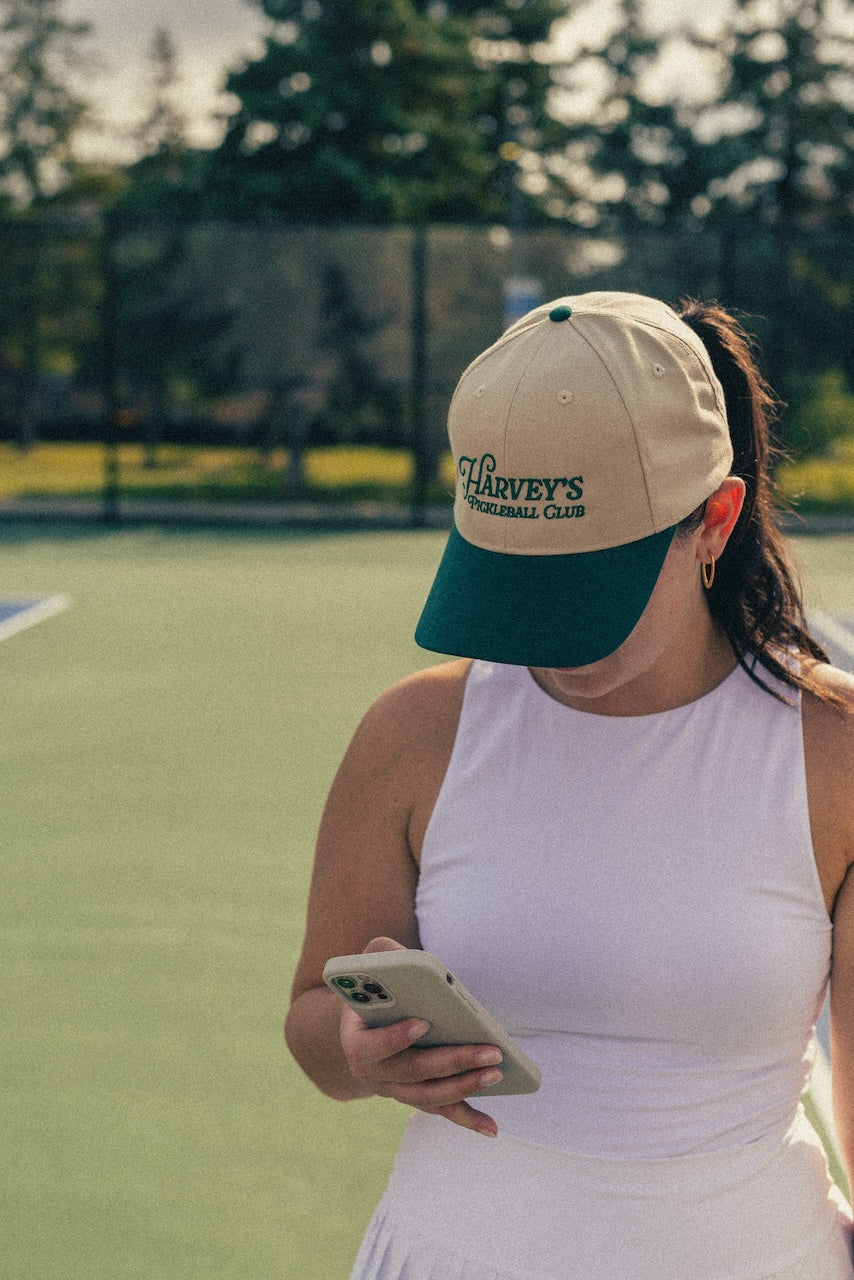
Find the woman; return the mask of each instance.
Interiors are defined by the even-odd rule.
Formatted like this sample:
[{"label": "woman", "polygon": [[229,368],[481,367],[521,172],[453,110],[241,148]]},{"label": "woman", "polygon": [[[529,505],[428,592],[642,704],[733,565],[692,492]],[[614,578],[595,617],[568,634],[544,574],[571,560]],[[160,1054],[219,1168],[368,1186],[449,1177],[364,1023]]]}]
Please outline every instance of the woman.
[{"label": "woman", "polygon": [[[594,293],[537,308],[467,369],[452,399],[448,425],[458,473],[454,527],[415,636],[424,647],[463,658],[417,673],[385,693],[362,721],[334,782],[321,826],[304,943],[287,1024],[288,1043],[304,1070],[331,1098],[386,1096],[415,1107],[386,1192],[362,1245],[353,1276],[370,1280],[851,1280],[850,1210],[829,1180],[824,1154],[798,1103],[809,1074],[810,1037],[830,978],[836,1120],[845,1161],[854,1163],[854,794],[854,681],[832,668],[809,633],[770,504],[768,422],[773,406],[738,324],[718,306],[690,304],[680,314],[638,295]],[[417,1019],[370,1031],[320,983],[328,956],[402,945],[434,951],[499,1018],[544,1071],[537,1095],[489,1098],[488,1113],[466,1100],[497,1077],[500,1056],[491,1045],[419,1049]]]}]

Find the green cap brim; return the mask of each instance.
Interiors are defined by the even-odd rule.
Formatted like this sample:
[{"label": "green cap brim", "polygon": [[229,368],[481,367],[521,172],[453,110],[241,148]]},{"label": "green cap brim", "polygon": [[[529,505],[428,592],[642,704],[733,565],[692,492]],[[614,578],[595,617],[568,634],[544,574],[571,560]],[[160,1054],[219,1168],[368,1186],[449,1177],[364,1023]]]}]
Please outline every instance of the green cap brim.
[{"label": "green cap brim", "polygon": [[650,598],[675,532],[676,525],[646,538],[600,551],[561,555],[519,555],[484,550],[464,540],[454,525],[415,633],[416,642],[425,649],[448,655],[477,658],[504,664],[543,667],[575,667],[590,664],[617,650],[634,629]]}]

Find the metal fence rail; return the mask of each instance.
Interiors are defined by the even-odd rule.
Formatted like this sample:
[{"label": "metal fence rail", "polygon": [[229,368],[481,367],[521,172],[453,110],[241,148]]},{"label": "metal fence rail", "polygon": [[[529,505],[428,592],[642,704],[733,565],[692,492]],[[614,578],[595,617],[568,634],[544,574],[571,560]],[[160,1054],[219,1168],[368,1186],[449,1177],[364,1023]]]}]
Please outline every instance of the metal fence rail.
[{"label": "metal fence rail", "polygon": [[684,296],[713,297],[748,314],[748,327],[759,335],[772,384],[793,403],[824,369],[854,376],[850,321],[854,292],[854,245],[846,230],[807,233],[745,224],[607,236],[550,228],[510,234],[506,228],[438,225],[420,228],[144,221],[113,216],[92,225],[17,220],[0,228],[0,438],[26,447],[36,439],[98,441],[105,445],[107,502],[118,510],[122,482],[116,460],[119,443],[245,445],[269,460],[279,451],[298,456],[307,445],[345,441],[396,446],[412,452],[415,510],[423,508],[443,441],[447,401],[461,370],[521,311],[541,300],[593,289],[631,289],[675,301]]}]

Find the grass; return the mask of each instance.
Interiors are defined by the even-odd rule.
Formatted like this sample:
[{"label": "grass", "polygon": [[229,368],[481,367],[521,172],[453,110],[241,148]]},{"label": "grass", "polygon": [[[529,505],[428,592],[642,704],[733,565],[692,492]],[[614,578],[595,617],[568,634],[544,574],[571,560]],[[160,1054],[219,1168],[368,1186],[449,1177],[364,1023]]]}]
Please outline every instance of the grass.
[{"label": "grass", "polygon": [[780,471],[780,487],[785,497],[794,504],[797,510],[805,513],[854,513],[854,440],[837,441],[829,455],[784,464]]},{"label": "grass", "polygon": [[[69,594],[69,610],[1,644],[4,892],[0,898],[3,1172],[0,1194],[4,1274],[27,1280],[345,1280],[365,1224],[381,1191],[404,1119],[403,1110],[380,1100],[343,1106],[320,1097],[284,1052],[280,1027],[301,935],[314,832],[332,773],[363,710],[386,684],[429,660],[410,635],[444,540],[443,534],[304,535],[50,528],[19,523],[0,527],[0,595]],[[851,610],[850,541],[809,539],[802,545],[837,609]]]},{"label": "grass", "polygon": [[[276,450],[268,459],[249,448],[200,448],[161,446],[156,450],[157,467],[146,466],[143,447],[123,444],[118,451],[121,492],[130,498],[193,501],[280,501],[284,495],[283,481],[287,460],[285,450]],[[410,496],[413,466],[411,456],[404,450],[349,446],[308,450],[306,457],[306,497],[324,501],[406,502]],[[105,455],[101,445],[41,444],[24,453],[12,444],[0,444],[0,498],[52,496],[94,498],[101,496],[104,483]],[[804,513],[854,513],[854,441],[841,441],[830,455],[782,465],[778,480],[783,496]],[[453,464],[446,456],[430,499],[449,503],[453,488]]]},{"label": "grass", "polygon": [[[161,445],[156,451],[157,466],[147,465],[143,447],[128,444],[118,447],[120,488],[127,497],[189,501],[277,501],[283,498],[287,452],[276,449],[268,458],[249,448],[197,448]],[[408,451],[361,447],[309,449],[305,459],[306,497],[326,501],[408,501],[414,465]],[[0,497],[64,497],[97,498],[103,491],[106,453],[102,445],[39,444],[24,453],[14,445],[2,444],[0,448]],[[446,461],[432,498],[449,502],[453,489],[453,473]]]}]

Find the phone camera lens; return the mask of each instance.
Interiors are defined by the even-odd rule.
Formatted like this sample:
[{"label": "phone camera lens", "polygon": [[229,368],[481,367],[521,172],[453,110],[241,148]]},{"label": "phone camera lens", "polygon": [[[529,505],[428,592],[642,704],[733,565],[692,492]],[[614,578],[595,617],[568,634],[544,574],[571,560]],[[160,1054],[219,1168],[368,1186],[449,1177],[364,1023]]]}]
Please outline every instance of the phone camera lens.
[{"label": "phone camera lens", "polygon": [[364,983],[364,990],[371,995],[376,995],[381,996],[385,994],[382,987],[376,982],[369,981]]},{"label": "phone camera lens", "polygon": [[371,996],[361,991],[352,991],[349,993],[350,999],[361,1004],[371,1003]]},{"label": "phone camera lens", "polygon": [[357,985],[354,979],[347,977],[340,977],[335,980],[337,985],[344,990],[349,991],[354,989]]}]

